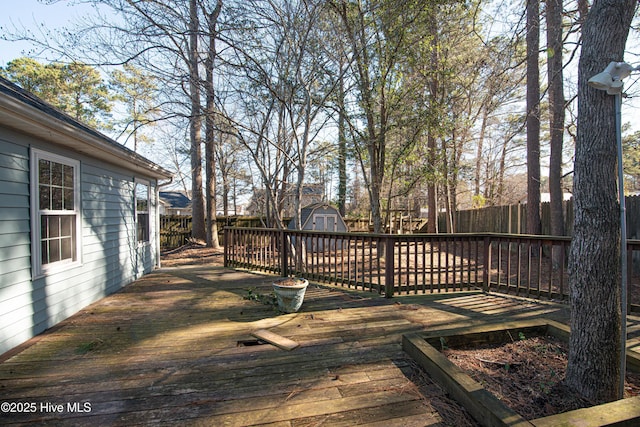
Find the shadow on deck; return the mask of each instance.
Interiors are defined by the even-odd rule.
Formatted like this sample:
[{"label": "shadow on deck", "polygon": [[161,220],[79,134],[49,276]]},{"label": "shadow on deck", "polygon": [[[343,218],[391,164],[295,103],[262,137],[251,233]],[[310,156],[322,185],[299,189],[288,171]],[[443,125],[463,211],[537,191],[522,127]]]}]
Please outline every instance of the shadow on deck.
[{"label": "shadow on deck", "polygon": [[[566,306],[474,293],[418,295],[385,299],[377,295],[311,284],[299,313],[282,315],[271,306],[245,299],[249,291],[268,294],[273,277],[203,266],[159,270],[85,309],[8,355],[0,365],[0,389],[4,406],[0,416],[0,424],[101,425],[165,424],[229,426],[268,425],[274,426],[357,425],[381,426],[442,425],[474,425],[469,416],[422,373],[400,347],[403,333],[543,316],[566,323],[568,317]],[[301,343],[297,350],[285,351],[268,344],[250,345],[252,330],[266,329]]]}]

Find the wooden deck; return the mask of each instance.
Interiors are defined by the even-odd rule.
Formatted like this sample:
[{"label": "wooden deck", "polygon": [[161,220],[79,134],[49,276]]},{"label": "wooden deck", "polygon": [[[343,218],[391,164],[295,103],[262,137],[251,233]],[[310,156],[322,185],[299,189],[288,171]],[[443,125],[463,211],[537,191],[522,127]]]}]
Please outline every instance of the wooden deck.
[{"label": "wooden deck", "polygon": [[[3,358],[0,362],[0,400],[3,404],[0,424],[77,425],[96,425],[319,426],[390,426],[473,425],[463,410],[449,400],[401,350],[402,333],[540,316],[566,321],[566,307],[480,294],[446,294],[385,299],[374,294],[355,293],[331,287],[310,285],[300,313],[280,315],[271,306],[245,299],[249,291],[267,294],[273,277],[210,267],[185,267],[158,271],[91,306]],[[255,345],[251,332],[263,328],[301,344],[289,352],[269,344]]]}]

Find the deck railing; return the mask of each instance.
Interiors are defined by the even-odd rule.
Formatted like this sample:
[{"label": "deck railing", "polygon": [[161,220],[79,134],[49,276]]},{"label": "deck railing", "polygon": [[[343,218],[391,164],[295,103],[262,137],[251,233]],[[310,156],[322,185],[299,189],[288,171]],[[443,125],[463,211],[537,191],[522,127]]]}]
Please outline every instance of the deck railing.
[{"label": "deck railing", "polygon": [[[374,291],[389,297],[395,294],[421,294],[471,290],[495,291],[533,298],[563,301],[568,300],[569,292],[567,267],[570,237],[535,236],[485,233],[477,234],[408,234],[402,235],[355,233],[339,233],[231,227],[225,229],[225,265],[275,273],[282,276],[298,276],[317,281],[368,291]],[[640,256],[640,241],[629,241],[628,245],[629,297],[630,304],[640,304],[640,296],[635,290],[639,275],[633,268],[633,255]]]}]

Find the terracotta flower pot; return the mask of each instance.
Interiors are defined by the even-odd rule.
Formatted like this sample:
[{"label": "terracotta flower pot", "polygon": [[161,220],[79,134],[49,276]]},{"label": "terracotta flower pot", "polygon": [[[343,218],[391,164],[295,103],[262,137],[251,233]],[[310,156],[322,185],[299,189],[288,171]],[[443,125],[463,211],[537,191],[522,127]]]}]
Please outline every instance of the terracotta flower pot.
[{"label": "terracotta flower pot", "polygon": [[300,278],[281,278],[272,283],[273,288],[276,295],[279,310],[286,313],[294,313],[298,311],[302,305],[308,283],[308,280]]}]

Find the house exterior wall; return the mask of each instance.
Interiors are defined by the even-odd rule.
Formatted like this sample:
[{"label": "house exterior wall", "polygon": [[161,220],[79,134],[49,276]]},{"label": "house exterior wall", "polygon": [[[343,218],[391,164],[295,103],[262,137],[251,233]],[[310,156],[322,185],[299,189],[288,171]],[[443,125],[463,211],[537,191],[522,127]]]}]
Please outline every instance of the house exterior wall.
[{"label": "house exterior wall", "polygon": [[[91,303],[118,290],[158,265],[157,222],[158,207],[157,198],[157,180],[148,176],[142,176],[126,169],[126,165],[115,166],[0,126],[0,355],[58,323]],[[78,262],[55,270],[36,274],[33,266],[31,217],[33,213],[31,165],[34,149],[71,159],[79,162],[80,214]],[[139,181],[149,185],[149,242],[138,243],[134,189]]]}]

